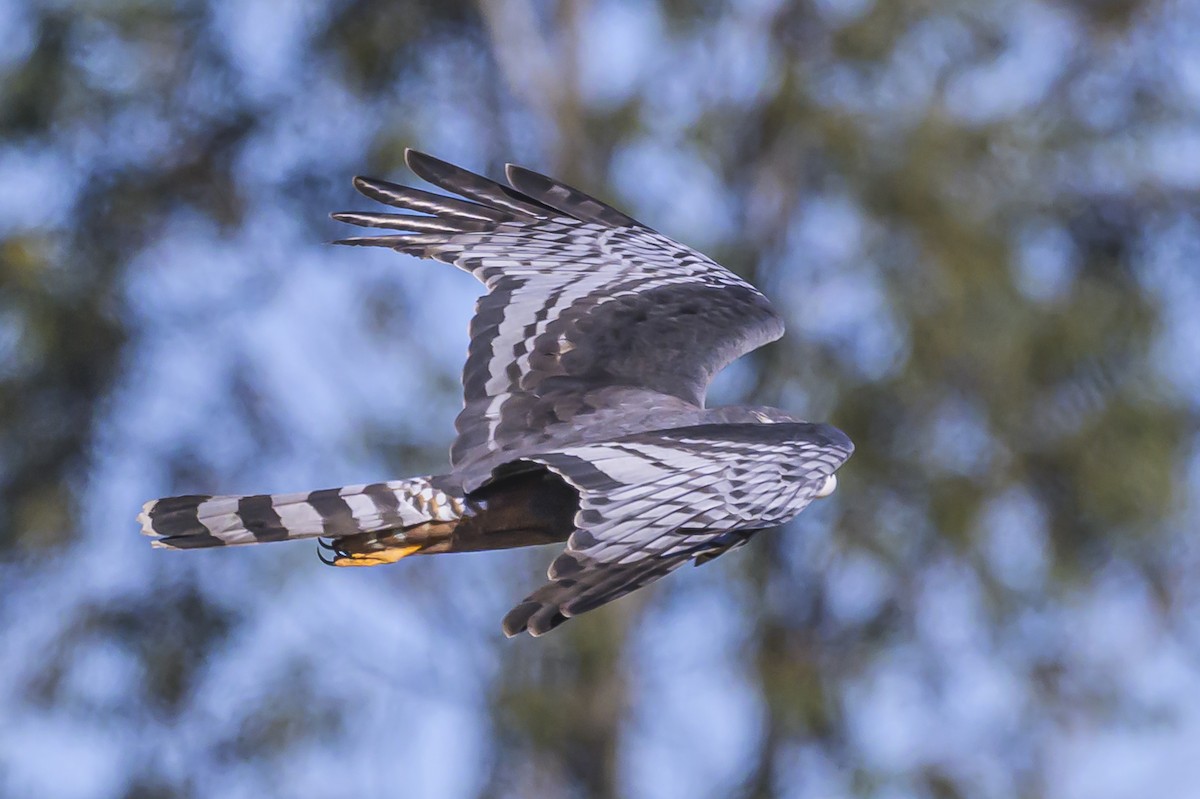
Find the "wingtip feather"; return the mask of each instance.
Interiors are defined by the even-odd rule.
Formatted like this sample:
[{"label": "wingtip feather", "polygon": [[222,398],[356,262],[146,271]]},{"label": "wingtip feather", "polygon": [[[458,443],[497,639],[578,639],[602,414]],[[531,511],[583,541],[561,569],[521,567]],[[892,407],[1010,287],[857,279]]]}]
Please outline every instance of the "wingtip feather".
[{"label": "wingtip feather", "polygon": [[379,237],[353,237],[334,240],[330,243],[336,245],[353,246],[384,247],[394,249],[407,237],[399,236],[381,236]]},{"label": "wingtip feather", "polygon": [[404,150],[404,162],[411,171],[419,177],[430,182],[436,183],[436,180],[431,180],[429,175],[436,177],[437,173],[448,168],[452,171],[460,169],[449,163],[421,151],[409,147]]},{"label": "wingtip feather", "polygon": [[396,207],[407,208],[402,197],[411,190],[404,186],[384,180],[360,175],[353,178],[353,187],[362,195],[377,202]]},{"label": "wingtip feather", "polygon": [[330,215],[336,221],[361,227],[377,228],[410,233],[426,233],[452,235],[464,232],[472,228],[460,222],[448,222],[433,217],[367,212],[336,212]]}]

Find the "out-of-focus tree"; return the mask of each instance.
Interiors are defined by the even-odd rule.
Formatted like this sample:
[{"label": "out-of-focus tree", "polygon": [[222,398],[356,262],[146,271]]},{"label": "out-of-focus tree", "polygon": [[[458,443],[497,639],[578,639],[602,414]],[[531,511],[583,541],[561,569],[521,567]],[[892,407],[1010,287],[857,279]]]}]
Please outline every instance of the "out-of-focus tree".
[{"label": "out-of-focus tree", "polygon": [[[407,779],[390,768],[396,751],[433,757],[444,795],[1059,796],[1068,777],[1047,756],[1079,729],[1122,729],[1174,707],[1128,687],[1140,660],[1118,649],[1159,640],[1092,635],[1107,612],[1187,644],[1196,557],[1191,477],[1200,377],[1188,362],[1187,305],[1200,291],[1190,272],[1200,251],[1197,95],[1200,21],[1186,3],[889,2],[740,3],[341,2],[302,8],[193,2],[17,6],[0,62],[0,288],[0,575],[13,589],[0,599],[7,685],[0,708],[60,725],[115,724],[123,739],[187,737],[187,745],[139,743],[96,796],[348,791],[389,795]],[[390,575],[321,576],[285,552],[226,553],[189,562],[134,553],[84,505],[110,484],[139,492],[299,488],[276,478],[342,480],[327,465],[412,475],[438,469],[457,398],[456,364],[440,362],[439,291],[471,290],[425,264],[317,252],[325,212],[349,202],[349,173],[399,174],[409,144],[481,169],[519,160],[608,198],[649,224],[706,251],[762,287],[789,320],[789,336],[734,367],[716,391],[725,399],[773,404],[836,423],[859,444],[835,499],[738,553],[581,619],[539,642],[500,642],[495,618],[548,560],[544,551],[402,564]],[[283,599],[304,595],[321,634],[292,633]],[[70,594],[88,558],[103,560],[104,587]],[[16,740],[0,737],[0,776],[17,761]],[[459,707],[422,705],[449,685]],[[47,782],[14,776],[0,793]],[[271,781],[286,765],[296,782]]]}]

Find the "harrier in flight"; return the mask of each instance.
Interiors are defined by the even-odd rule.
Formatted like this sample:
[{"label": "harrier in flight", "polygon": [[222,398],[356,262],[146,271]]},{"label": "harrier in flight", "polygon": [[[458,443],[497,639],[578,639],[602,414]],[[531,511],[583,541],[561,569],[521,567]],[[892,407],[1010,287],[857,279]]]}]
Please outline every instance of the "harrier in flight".
[{"label": "harrier in flight", "polygon": [[334,220],[400,233],[344,239],[341,244],[382,247],[449,263],[474,275],[487,287],[470,325],[470,343],[463,375],[464,398],[447,474],[281,495],[171,497],[146,503],[138,520],[157,548],[188,549],[319,537],[334,566],[389,564],[409,555],[496,549],[566,542],[542,585],[504,616],[504,633],[542,635],[569,619],[646,585],[691,560],[699,564],[745,543],[755,532],[785,523],[836,487],[835,471],[850,457],[854,445],[841,431],[764,406],[705,407],[705,392],[713,376],[736,358],[783,335],[783,321],[761,293],[720,265],[576,189],[515,165],[506,167],[507,186],[412,150],[405,157],[411,172],[455,197],[359,177],[353,183],[363,196],[410,213],[337,213]]}]

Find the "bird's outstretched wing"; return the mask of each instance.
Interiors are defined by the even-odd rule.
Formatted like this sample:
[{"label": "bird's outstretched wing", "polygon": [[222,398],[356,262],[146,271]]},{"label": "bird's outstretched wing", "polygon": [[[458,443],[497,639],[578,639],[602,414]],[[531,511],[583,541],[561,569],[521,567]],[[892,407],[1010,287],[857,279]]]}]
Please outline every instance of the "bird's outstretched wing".
[{"label": "bird's outstretched wing", "polygon": [[469,491],[488,479],[493,467],[522,455],[586,439],[586,430],[602,428],[613,434],[669,426],[652,422],[656,412],[677,414],[701,407],[710,378],[735,358],[783,335],[783,322],[760,292],[710,259],[650,229],[605,204],[540,174],[509,164],[507,187],[411,149],[405,159],[414,174],[464,200],[365,178],[355,179],[357,190],[376,201],[420,214],[340,213],[333,218],[348,223],[397,231],[405,235],[350,238],[338,243],[386,247],[447,262],[474,274],[489,290],[479,302],[470,329],[470,346],[463,376],[465,403],[450,458]]},{"label": "bird's outstretched wing", "polygon": [[508,636],[527,630],[536,637],[568,619],[627,594],[697,557],[716,555],[744,541],[749,532],[789,521],[815,498],[832,489],[831,475],[850,457],[854,446],[844,434],[829,425],[805,423],[705,425],[635,434],[609,442],[586,444],[530,459],[560,475],[580,492],[580,508],[566,549],[547,570],[550,580],[507,614],[502,625]]}]

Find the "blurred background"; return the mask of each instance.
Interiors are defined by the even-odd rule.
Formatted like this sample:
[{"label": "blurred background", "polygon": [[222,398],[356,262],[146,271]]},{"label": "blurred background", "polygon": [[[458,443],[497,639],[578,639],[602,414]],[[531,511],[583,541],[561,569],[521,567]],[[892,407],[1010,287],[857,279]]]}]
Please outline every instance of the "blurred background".
[{"label": "blurred background", "polygon": [[[0,796],[9,797],[1065,797],[1200,797],[1200,2],[907,0],[491,2],[202,0],[9,2],[0,5]],[[431,473],[445,469],[476,282],[445,265],[324,243],[345,233],[326,213],[369,206],[349,188],[358,172],[405,182],[405,145],[496,176],[508,160],[560,177],[716,258],[761,287],[789,321],[789,335],[728,369],[710,401],[767,403],[839,425],[859,444],[834,498],[704,569],[689,569],[539,640],[502,638],[500,616],[540,581],[552,549],[421,558],[374,570],[326,569],[308,544],[180,554],[150,550],[133,520],[142,501],[165,494],[282,492]]]}]

